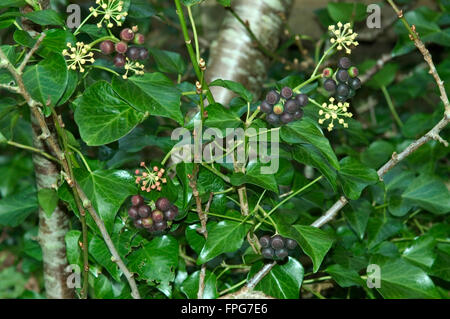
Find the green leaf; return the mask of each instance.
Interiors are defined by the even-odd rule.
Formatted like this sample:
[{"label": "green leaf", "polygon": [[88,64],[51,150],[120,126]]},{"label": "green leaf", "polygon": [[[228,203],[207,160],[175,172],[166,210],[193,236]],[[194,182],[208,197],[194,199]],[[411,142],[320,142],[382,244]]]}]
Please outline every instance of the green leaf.
[{"label": "green leaf", "polygon": [[6,137],[0,132],[0,144],[6,144],[8,141]]},{"label": "green leaf", "polygon": [[399,67],[399,65],[395,63],[388,63],[369,80],[366,84],[367,85],[375,89],[379,89],[383,86],[387,86],[391,83],[392,83],[395,78],[396,73]]},{"label": "green leaf", "polygon": [[143,114],[135,110],[118,96],[107,82],[99,81],[87,89],[82,96],[75,111],[75,120],[80,130],[81,137],[89,146],[96,146],[106,144],[115,141],[129,133],[143,118]]},{"label": "green leaf", "polygon": [[324,157],[329,161],[330,165],[336,169],[339,169],[339,163],[335,154],[329,143],[328,139],[326,138],[313,120],[309,118],[303,118],[302,121],[296,121],[292,122],[287,125],[282,126],[281,131],[281,138],[285,141],[292,144],[303,144],[307,143],[312,145],[319,150]]},{"label": "green leaf", "polygon": [[93,236],[89,243],[89,253],[99,264],[105,268],[112,277],[116,281],[120,282],[120,277],[121,273],[118,268],[117,264],[111,260],[111,254],[103,239],[97,236]]},{"label": "green leaf", "polygon": [[370,215],[374,212],[374,209],[370,202],[366,200],[359,200],[355,201],[350,201],[350,208],[346,208],[344,211],[344,215],[347,221],[352,229],[357,235],[360,240],[363,239]]},{"label": "green leaf", "polygon": [[199,265],[204,263],[223,253],[236,251],[241,247],[246,234],[250,228],[249,224],[230,221],[222,221],[213,225],[208,232],[208,237],[197,261],[198,266]]},{"label": "green leaf", "polygon": [[380,243],[398,233],[403,227],[403,223],[397,219],[389,218],[370,218],[367,228],[368,236],[368,244],[367,248],[372,249]]},{"label": "green leaf", "polygon": [[25,0],[2,0],[0,4],[0,8],[3,9],[3,8],[16,7],[20,8],[21,7],[25,6],[26,4]]},{"label": "green leaf", "polygon": [[40,208],[41,207],[48,217],[50,217],[54,211],[58,204],[59,198],[57,193],[55,189],[44,188],[39,190],[37,195],[39,204]]},{"label": "green leaf", "polygon": [[26,190],[13,195],[11,195],[0,200],[0,225],[6,226],[15,227],[22,223],[30,214],[38,210],[38,204],[37,197],[35,192],[30,190]]},{"label": "green leaf", "polygon": [[327,7],[330,17],[336,22],[340,22],[344,23],[348,21],[363,21],[366,17],[366,5],[359,3],[347,3],[328,3]]},{"label": "green leaf", "polygon": [[441,251],[439,251],[436,258],[435,263],[434,261],[431,271],[432,276],[436,276],[445,280],[448,282],[450,281],[450,255],[445,253]]},{"label": "green leaf", "polygon": [[67,43],[69,42],[73,44],[77,41],[75,37],[71,32],[67,30],[55,29],[51,29],[43,32],[46,34],[37,53],[44,57],[51,57],[52,53],[56,53],[60,54],[63,50],[67,48]]},{"label": "green leaf", "polygon": [[190,201],[192,197],[192,190],[189,184],[188,174],[192,174],[193,168],[193,164],[191,163],[185,163],[183,162],[176,165],[176,172],[177,176],[181,183],[183,187],[183,204],[182,208],[183,210],[187,210]]},{"label": "green leaf", "polygon": [[186,6],[190,6],[199,4],[205,0],[181,0],[182,3]]},{"label": "green leaf", "polygon": [[158,13],[156,9],[155,10],[154,5],[145,0],[133,0],[130,5],[130,7],[128,11],[128,16],[137,19],[142,19],[151,17],[157,14]]},{"label": "green leaf", "polygon": [[14,299],[19,297],[24,291],[27,280],[22,273],[16,270],[14,266],[10,266],[12,267],[5,268],[0,271],[0,298],[5,299]]},{"label": "green leaf", "polygon": [[226,88],[230,90],[238,95],[248,102],[252,102],[253,98],[253,94],[249,91],[240,83],[228,80],[216,79],[209,84],[210,87],[214,86],[218,86]]},{"label": "green leaf", "polygon": [[344,157],[340,162],[341,169],[338,172],[339,179],[341,183],[344,194],[349,198],[354,200],[359,198],[363,190],[368,186],[376,183],[379,179],[377,172],[373,169],[366,167],[362,164],[356,159],[351,157]]},{"label": "green leaf", "polygon": [[56,25],[63,26],[65,22],[64,21],[62,17],[55,11],[50,9],[46,9],[48,10],[33,11],[26,14],[25,13],[25,18],[26,18],[32,21],[37,24],[42,25]]},{"label": "green leaf", "polygon": [[326,272],[331,275],[334,280],[338,283],[338,285],[345,288],[353,286],[362,286],[365,284],[364,282],[356,271],[352,269],[346,268],[339,264],[335,264],[330,266],[325,269],[325,273]]},{"label": "green leaf", "polygon": [[450,192],[442,181],[437,177],[424,174],[416,178],[409,186],[402,195],[403,198],[412,202],[422,208],[438,215],[447,214],[450,210]]},{"label": "green leaf", "polygon": [[[204,236],[197,232],[197,228],[198,229],[202,228],[200,224],[193,224],[186,227],[185,233],[185,237],[190,247],[199,255],[206,241],[204,237]],[[211,225],[211,223],[206,225]]]},{"label": "green leaf", "polygon": [[81,255],[82,253],[79,245],[80,237],[82,233],[78,230],[71,230],[67,232],[65,236],[66,250],[67,259],[70,264],[74,264],[81,265],[82,261],[81,260]]},{"label": "green leaf", "polygon": [[231,129],[240,126],[242,123],[238,115],[237,116],[234,112],[218,103],[214,103],[216,104],[208,105],[207,110],[208,116],[205,121],[205,125],[212,128],[217,128],[221,129],[225,132],[226,129],[229,128]]},{"label": "green leaf", "polygon": [[361,155],[361,162],[365,165],[372,168],[377,169],[389,160],[395,150],[394,146],[390,143],[385,141],[374,141]]},{"label": "green leaf", "polygon": [[49,100],[52,106],[54,107],[63,94],[66,88],[68,75],[67,68],[65,60],[61,54],[54,54],[35,65],[27,67],[23,76],[23,80],[26,88],[34,99],[40,102],[45,106]]},{"label": "green leaf", "polygon": [[[288,261],[282,265],[278,264],[274,266],[268,274],[256,285],[255,290],[257,291],[261,291],[265,294],[278,299],[299,299],[299,293],[303,280],[304,272],[303,265],[295,259],[291,257],[288,257]],[[248,278],[252,278],[261,268],[263,265],[262,261],[253,265],[248,275]]]},{"label": "green leaf", "polygon": [[263,188],[274,192],[278,194],[278,188],[274,174],[263,174],[261,171],[262,167],[270,166],[268,164],[264,164],[257,162],[251,162],[247,165],[246,174],[239,172],[234,174],[230,177],[230,181],[232,185],[237,186],[248,183],[251,184],[256,185]]},{"label": "green leaf", "polygon": [[186,65],[179,53],[164,50],[160,50],[152,47],[149,51],[155,61],[157,69],[161,72],[167,73],[180,74],[184,74],[186,69]]},{"label": "green leaf", "polygon": [[407,260],[416,265],[425,267],[430,268],[433,264],[436,258],[436,253],[435,255],[434,249],[436,242],[432,236],[421,236],[412,241],[410,245],[403,251],[402,257]]},{"label": "green leaf", "polygon": [[175,279],[175,271],[178,265],[178,243],[176,239],[171,236],[165,235],[161,237],[154,237],[151,241],[146,243],[140,248],[131,253],[128,257],[129,262],[128,266],[131,271],[138,274],[140,279],[157,283],[160,286],[164,286]]},{"label": "green leaf", "polygon": [[231,0],[217,0],[218,3],[225,7],[227,7],[231,6]]},{"label": "green leaf", "polygon": [[[200,270],[193,273],[183,282],[180,290],[185,294],[188,299],[197,299],[198,290],[199,286],[199,280]],[[203,299],[214,299],[219,297],[217,290],[217,278],[215,274],[208,270],[207,269],[204,281],[205,285],[203,296]]]},{"label": "green leaf", "polygon": [[108,231],[112,230],[115,217],[118,210],[128,196],[136,194],[136,189],[133,176],[126,171],[120,170],[96,170],[91,173],[87,171],[76,170],[75,173],[77,180],[80,185],[104,222]]},{"label": "green leaf", "polygon": [[378,292],[386,299],[398,299],[413,298],[417,299],[430,298],[439,298],[439,295],[436,290],[434,283],[426,273],[421,269],[401,259],[394,259],[386,262],[380,266],[381,281],[380,288],[377,288]]}]

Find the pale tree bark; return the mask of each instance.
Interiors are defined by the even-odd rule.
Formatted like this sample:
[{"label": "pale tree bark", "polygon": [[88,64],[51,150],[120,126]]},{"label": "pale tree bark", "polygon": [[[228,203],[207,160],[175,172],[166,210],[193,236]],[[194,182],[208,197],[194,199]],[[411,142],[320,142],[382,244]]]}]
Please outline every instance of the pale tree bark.
[{"label": "pale tree bark", "polygon": [[[216,41],[212,44],[206,76],[208,82],[219,78],[239,82],[257,96],[261,93],[262,84],[266,76],[269,59],[254,44],[249,34],[245,28],[229,11],[226,16]],[[250,28],[262,45],[272,53],[277,47],[282,29],[282,21],[280,14],[288,15],[292,0],[236,0],[231,2],[233,9],[243,21],[247,21]],[[216,101],[225,105],[233,98],[233,93],[226,89],[219,87],[210,87]]]}]

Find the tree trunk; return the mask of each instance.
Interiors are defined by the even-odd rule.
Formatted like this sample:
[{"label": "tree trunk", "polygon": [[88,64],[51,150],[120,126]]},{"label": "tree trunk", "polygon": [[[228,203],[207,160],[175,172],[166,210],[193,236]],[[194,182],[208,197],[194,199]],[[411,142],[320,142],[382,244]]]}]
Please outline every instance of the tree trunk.
[{"label": "tree trunk", "polygon": [[[209,65],[206,72],[206,78],[208,82],[218,78],[240,82],[256,96],[261,95],[261,87],[266,75],[269,59],[253,44],[250,36],[244,27],[231,13],[227,13],[216,41],[212,44]],[[282,21],[279,14],[288,15],[293,0],[237,0],[232,2],[233,9],[244,21],[248,21],[250,28],[264,47],[273,52],[277,47],[282,29]],[[216,101],[225,105],[234,97],[233,92],[220,87],[212,87],[211,89]]]}]

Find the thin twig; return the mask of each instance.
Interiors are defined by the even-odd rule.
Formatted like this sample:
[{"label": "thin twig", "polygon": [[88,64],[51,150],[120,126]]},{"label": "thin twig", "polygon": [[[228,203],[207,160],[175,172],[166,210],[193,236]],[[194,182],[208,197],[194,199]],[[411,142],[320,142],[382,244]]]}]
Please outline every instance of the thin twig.
[{"label": "thin twig", "polygon": [[17,69],[17,72],[21,75],[23,71],[30,59],[39,47],[46,35],[45,33],[41,33],[40,37],[38,39],[34,45],[27,54],[24,59],[20,65]]}]

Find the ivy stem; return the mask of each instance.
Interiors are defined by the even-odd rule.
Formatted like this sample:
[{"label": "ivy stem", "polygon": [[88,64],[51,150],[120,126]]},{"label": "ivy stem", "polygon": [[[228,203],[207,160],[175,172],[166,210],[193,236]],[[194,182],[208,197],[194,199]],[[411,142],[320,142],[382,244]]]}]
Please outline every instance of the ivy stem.
[{"label": "ivy stem", "polygon": [[196,58],[197,64],[198,64],[200,60],[200,56],[199,45],[196,27],[192,12],[190,4],[187,8],[188,14],[192,29],[193,33],[195,48]]},{"label": "ivy stem", "polygon": [[19,148],[33,152],[37,153],[45,157],[50,160],[60,163],[60,161],[56,158],[49,154],[39,149],[35,148],[34,147],[22,144],[12,141],[7,141],[6,144]]},{"label": "ivy stem", "polygon": [[68,147],[77,153],[80,157],[82,161],[89,173],[92,173],[92,171],[85,158],[81,152],[81,151],[69,144],[68,143]]},{"label": "ivy stem", "polygon": [[82,22],[77,28],[74,32],[73,35],[76,36],[80,31],[80,30],[83,26],[89,19],[93,14],[93,12],[91,12]]},{"label": "ivy stem", "polygon": [[322,77],[321,73],[320,75],[311,76],[310,78],[299,85],[293,89],[294,93],[300,93],[300,89],[310,83]]},{"label": "ivy stem", "polygon": [[219,295],[223,295],[233,290],[246,283],[247,279],[245,279],[240,282],[220,292],[219,291]]},{"label": "ivy stem", "polygon": [[318,70],[320,66],[323,62],[325,59],[335,47],[337,44],[337,42],[336,42],[330,46],[331,47],[327,49],[317,64],[317,65],[313,72],[311,76],[311,78],[315,77]]},{"label": "ivy stem", "polygon": [[212,167],[203,162],[202,161],[201,165],[215,174],[223,179],[225,182],[230,183],[230,178],[219,171],[215,168]]},{"label": "ivy stem", "polygon": [[91,48],[98,43],[108,40],[111,40],[113,42],[119,42],[119,39],[114,36],[106,36],[102,37],[93,41],[94,42],[89,43],[89,45]]},{"label": "ivy stem", "polygon": [[394,119],[399,127],[400,128],[404,127],[403,126],[403,124],[396,110],[389,93],[387,90],[386,86],[383,85],[382,87],[381,85],[381,89],[383,93],[389,108],[391,112]]}]

